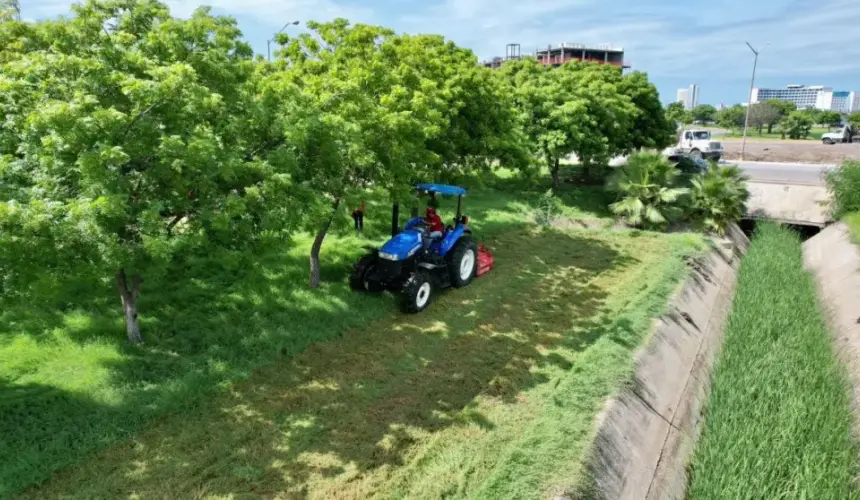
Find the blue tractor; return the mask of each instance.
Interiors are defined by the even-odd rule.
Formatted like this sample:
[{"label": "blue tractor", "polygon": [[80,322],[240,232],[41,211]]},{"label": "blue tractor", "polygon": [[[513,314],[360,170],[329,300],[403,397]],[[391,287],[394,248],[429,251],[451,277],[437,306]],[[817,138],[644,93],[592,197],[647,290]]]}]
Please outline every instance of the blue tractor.
[{"label": "blue tractor", "polygon": [[[411,313],[422,312],[429,304],[435,290],[450,287],[460,288],[469,285],[479,272],[479,257],[482,262],[492,258],[488,252],[473,241],[468,219],[462,212],[462,199],[466,194],[466,190],[460,187],[440,184],[420,184],[415,186],[419,195],[429,195],[432,201],[438,195],[458,196],[457,213],[453,221],[441,231],[431,233],[430,223],[415,212],[401,232],[398,221],[399,206],[394,204],[392,218],[392,238],[379,249],[371,248],[369,253],[360,258],[354,267],[350,279],[350,285],[355,290],[374,292],[390,291],[400,294],[404,311]],[[481,266],[480,274],[487,271],[489,266]]]}]

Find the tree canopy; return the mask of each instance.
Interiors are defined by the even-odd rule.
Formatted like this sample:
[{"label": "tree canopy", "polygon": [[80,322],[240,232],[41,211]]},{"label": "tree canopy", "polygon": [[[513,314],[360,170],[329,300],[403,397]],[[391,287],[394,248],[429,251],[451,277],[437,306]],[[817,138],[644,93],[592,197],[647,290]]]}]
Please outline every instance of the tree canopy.
[{"label": "tree canopy", "polygon": [[665,112],[668,119],[674,123],[689,124],[693,122],[693,116],[685,107],[683,103],[679,102],[672,102],[667,105]]},{"label": "tree canopy", "polygon": [[715,122],[717,114],[717,110],[714,106],[707,104],[702,104],[697,106],[691,110],[692,116],[694,120],[699,122],[706,123]]},{"label": "tree canopy", "polygon": [[368,186],[385,189],[393,202],[401,201],[413,182],[448,180],[503,165],[533,172],[535,156],[551,167],[556,184],[560,160],[574,153],[588,169],[598,173],[612,156],[644,148],[660,148],[670,143],[674,124],[661,107],[657,92],[644,73],[623,74],[616,66],[572,62],[554,70],[529,59],[507,62],[499,72],[480,66],[474,54],[439,36],[398,34],[384,27],[350,23],[343,19],[307,25],[309,31],[294,38],[279,34],[280,49],[272,63],[255,56],[233,20],[201,7],[188,19],[174,18],[165,4],[155,0],[89,0],[72,8],[74,16],[32,23],[0,18],[0,250],[11,270],[0,275],[2,291],[24,295],[79,274],[84,267],[102,280],[113,280],[121,299],[129,340],[142,341],[136,304],[145,278],[161,272],[188,252],[222,248],[248,253],[264,240],[288,244],[294,231],[311,231],[317,236],[310,253],[310,286],[319,285],[319,257],[326,233],[345,219],[344,208],[357,200]]}]

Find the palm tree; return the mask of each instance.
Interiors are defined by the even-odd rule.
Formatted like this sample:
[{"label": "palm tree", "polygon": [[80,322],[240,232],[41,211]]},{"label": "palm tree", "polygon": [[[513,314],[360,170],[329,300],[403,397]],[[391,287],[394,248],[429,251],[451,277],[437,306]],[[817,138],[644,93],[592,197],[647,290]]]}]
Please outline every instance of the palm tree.
[{"label": "palm tree", "polygon": [[676,202],[689,190],[678,186],[679,172],[667,159],[658,154],[640,153],[630,157],[625,165],[617,169],[610,179],[610,189],[619,193],[621,199],[609,206],[612,212],[622,217],[625,222],[633,226],[662,226],[681,212]]},{"label": "palm tree", "polygon": [[745,203],[749,198],[750,194],[746,186],[746,178],[740,168],[734,165],[724,166],[713,165],[709,170],[692,178],[690,195],[693,214],[693,219],[699,222],[706,229],[723,235],[729,223],[742,219],[745,209]]}]

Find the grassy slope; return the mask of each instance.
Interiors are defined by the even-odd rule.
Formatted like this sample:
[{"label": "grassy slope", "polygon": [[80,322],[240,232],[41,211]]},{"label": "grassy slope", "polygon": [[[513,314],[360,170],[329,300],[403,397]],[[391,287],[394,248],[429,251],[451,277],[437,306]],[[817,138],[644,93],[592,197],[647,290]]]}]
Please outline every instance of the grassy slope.
[{"label": "grassy slope", "polygon": [[843,222],[848,226],[852,239],[856,244],[860,245],[860,213],[850,213],[842,218],[842,222]]},{"label": "grassy slope", "polygon": [[[44,478],[53,470],[76,462],[84,455],[136,432],[154,419],[173,412],[190,411],[235,380],[246,378],[252,369],[297,354],[315,342],[334,338],[394,312],[397,304],[389,298],[379,301],[349,292],[345,276],[364,244],[382,240],[390,217],[390,206],[375,198],[369,200],[366,237],[359,238],[348,233],[330,235],[323,250],[323,287],[313,292],[306,287],[306,254],[310,241],[306,235],[246,262],[230,254],[198,256],[178,265],[168,279],[146,279],[139,304],[146,346],[136,347],[126,344],[118,305],[111,282],[84,277],[50,303],[3,303],[0,309],[0,441],[0,496]],[[529,206],[539,192],[522,192],[508,180],[492,178],[491,183],[505,190],[477,189],[466,199],[465,208],[480,235],[487,236],[521,225],[529,219]],[[603,218],[606,203],[599,190],[570,190],[561,194],[569,203],[565,214],[570,217]]]},{"label": "grassy slope", "polygon": [[693,460],[689,499],[792,498],[839,499],[858,498],[851,486],[854,473],[855,456],[850,437],[851,421],[848,390],[842,369],[834,356],[831,340],[819,309],[812,279],[803,269],[800,242],[795,234],[786,229],[766,224],[760,228],[741,267],[737,292],[727,326],[725,343],[716,369],[703,433]]},{"label": "grassy slope", "polygon": [[[137,494],[143,497],[240,497],[247,494],[319,498],[543,498],[548,492],[571,487],[581,476],[580,462],[592,432],[593,417],[630,369],[631,356],[685,270],[682,256],[700,248],[697,236],[540,231],[518,226],[497,234],[488,241],[496,251],[497,269],[468,288],[444,293],[427,313],[415,316],[387,315],[332,340],[318,342],[300,354],[261,371],[197,411],[171,417],[65,473],[30,494],[43,499],[73,492],[81,497],[96,498]],[[389,296],[358,296],[362,308],[385,308],[393,301]]]}]

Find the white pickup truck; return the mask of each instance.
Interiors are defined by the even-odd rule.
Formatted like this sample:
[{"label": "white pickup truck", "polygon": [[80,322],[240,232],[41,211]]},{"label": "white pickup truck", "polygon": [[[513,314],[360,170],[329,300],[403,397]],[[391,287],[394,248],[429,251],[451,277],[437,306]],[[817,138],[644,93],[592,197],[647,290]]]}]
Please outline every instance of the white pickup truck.
[{"label": "white pickup truck", "polygon": [[692,129],[680,131],[678,144],[674,148],[675,153],[684,153],[696,158],[703,158],[715,161],[719,161],[722,155],[723,150],[720,142],[711,140],[711,131]]},{"label": "white pickup truck", "polygon": [[837,131],[833,131],[822,134],[821,139],[823,144],[830,145],[849,142],[849,138],[851,138],[852,134],[856,134],[854,127],[846,125],[841,128]]}]

